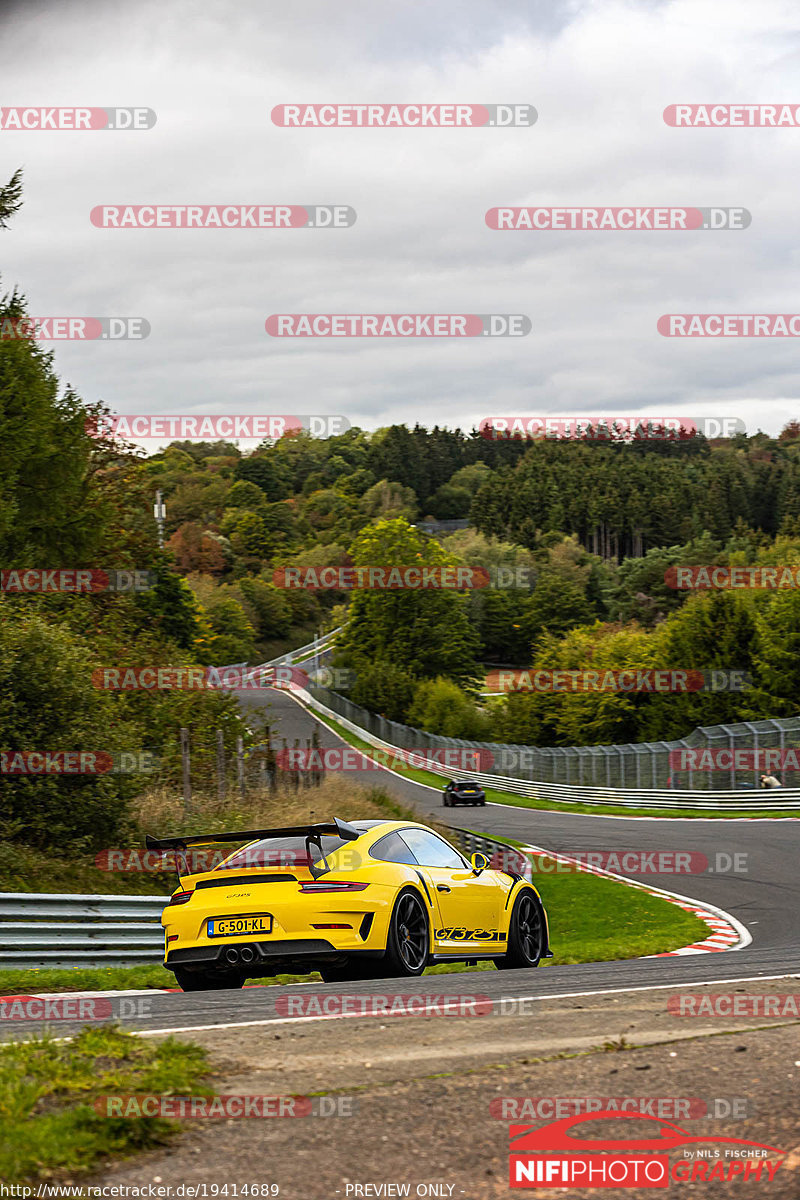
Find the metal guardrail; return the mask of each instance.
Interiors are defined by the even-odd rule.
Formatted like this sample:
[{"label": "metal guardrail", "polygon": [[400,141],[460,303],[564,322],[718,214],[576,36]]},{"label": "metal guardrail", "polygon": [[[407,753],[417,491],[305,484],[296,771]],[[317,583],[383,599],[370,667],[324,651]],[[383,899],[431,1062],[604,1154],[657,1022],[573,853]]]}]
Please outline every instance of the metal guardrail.
[{"label": "metal guardrail", "polygon": [[288,652],[271,660],[247,669],[252,673],[273,666],[295,662],[299,658],[304,658],[313,651],[325,651],[330,641],[340,632],[343,626],[339,626],[311,642]]},{"label": "metal guardrail", "polygon": [[156,964],[163,960],[164,934],[159,919],[169,897],[139,896],[0,893],[0,968],[28,968],[113,967]]},{"label": "metal guardrail", "polygon": [[449,831],[454,841],[456,841],[460,848],[470,855],[476,852],[493,853],[497,851],[514,849],[508,843],[500,842],[473,831],[456,827],[449,827]]},{"label": "metal guardrail", "polygon": [[[516,856],[521,856],[524,861],[525,865],[520,865],[520,873],[533,883],[533,869],[530,857],[522,849],[518,849],[507,842],[501,842],[473,831],[451,826],[449,831],[452,841],[469,857],[476,852],[483,852],[490,860],[498,853],[510,852]],[[508,863],[507,857],[503,862]]]}]

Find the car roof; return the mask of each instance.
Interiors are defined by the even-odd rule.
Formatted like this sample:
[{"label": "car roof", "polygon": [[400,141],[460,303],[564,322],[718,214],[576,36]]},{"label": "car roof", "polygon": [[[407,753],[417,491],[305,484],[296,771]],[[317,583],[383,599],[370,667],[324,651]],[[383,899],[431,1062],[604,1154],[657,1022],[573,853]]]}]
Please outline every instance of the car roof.
[{"label": "car roof", "polygon": [[386,833],[399,832],[405,829],[421,829],[438,836],[429,826],[420,821],[404,819],[389,818],[382,820],[373,819],[349,822],[352,826],[364,835],[370,835],[373,840],[377,840]]}]

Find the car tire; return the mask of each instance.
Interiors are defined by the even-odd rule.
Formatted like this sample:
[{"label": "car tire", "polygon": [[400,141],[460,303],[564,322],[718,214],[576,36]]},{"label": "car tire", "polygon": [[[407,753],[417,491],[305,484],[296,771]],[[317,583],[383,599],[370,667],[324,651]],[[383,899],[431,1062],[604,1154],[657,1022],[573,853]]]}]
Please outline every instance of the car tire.
[{"label": "car tire", "polygon": [[245,981],[246,976],[232,972],[213,972],[191,971],[175,967],[174,971],[175,979],[182,991],[189,992],[212,990],[240,989]]},{"label": "car tire", "polygon": [[430,951],[430,932],[428,915],[421,895],[413,889],[407,888],[397,897],[390,921],[385,955],[375,966],[385,977],[414,977],[422,974],[428,962]]},{"label": "car tire", "polygon": [[530,889],[524,889],[517,897],[510,917],[506,956],[495,960],[495,965],[500,969],[513,969],[530,968],[538,966],[545,949],[545,921],[543,909],[535,894]]}]

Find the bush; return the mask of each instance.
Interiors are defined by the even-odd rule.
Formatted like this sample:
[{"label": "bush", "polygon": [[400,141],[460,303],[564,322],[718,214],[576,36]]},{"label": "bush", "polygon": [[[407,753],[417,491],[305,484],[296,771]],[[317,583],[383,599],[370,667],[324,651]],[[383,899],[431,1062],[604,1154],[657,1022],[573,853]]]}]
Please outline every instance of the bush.
[{"label": "bush", "polygon": [[489,721],[472,700],[458,685],[441,677],[434,680],[427,680],[420,683],[415,690],[412,702],[408,711],[408,723],[425,731],[449,737],[480,741],[488,738]]}]

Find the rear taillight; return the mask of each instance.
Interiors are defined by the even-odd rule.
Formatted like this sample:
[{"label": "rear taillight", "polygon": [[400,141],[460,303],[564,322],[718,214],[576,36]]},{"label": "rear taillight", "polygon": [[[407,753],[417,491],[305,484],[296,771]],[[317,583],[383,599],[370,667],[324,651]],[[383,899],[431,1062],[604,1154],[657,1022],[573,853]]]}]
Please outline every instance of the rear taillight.
[{"label": "rear taillight", "polygon": [[190,899],[193,894],[192,890],[187,891],[179,891],[174,893],[169,900],[169,905],[177,905],[186,903]]},{"label": "rear taillight", "polygon": [[300,883],[300,890],[305,893],[342,892],[350,892],[363,891],[369,886],[367,883],[334,881],[314,881]]}]

